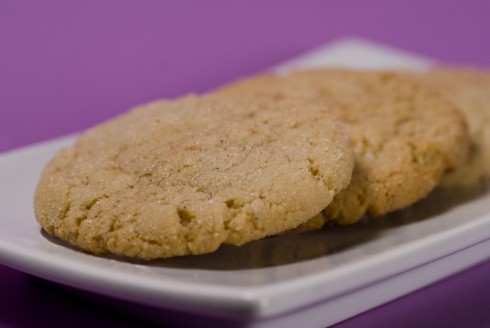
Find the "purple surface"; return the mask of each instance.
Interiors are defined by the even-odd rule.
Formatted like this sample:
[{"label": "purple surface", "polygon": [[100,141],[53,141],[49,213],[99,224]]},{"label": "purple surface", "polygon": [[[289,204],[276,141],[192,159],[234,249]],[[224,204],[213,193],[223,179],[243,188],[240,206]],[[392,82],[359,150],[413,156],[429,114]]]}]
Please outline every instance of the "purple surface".
[{"label": "purple surface", "polygon": [[[61,1],[24,1],[2,0],[0,4],[0,152],[83,129],[123,111],[136,104],[163,97],[173,97],[189,92],[202,92],[236,77],[258,71],[327,42],[347,36],[362,37],[448,62],[490,66],[490,2],[485,0],[462,1],[258,1],[94,1],[73,2]],[[336,327],[419,327],[424,326],[481,327],[490,326],[490,315],[482,304],[490,304],[490,261],[462,274],[347,321]],[[48,285],[35,283],[22,273],[0,266],[0,326],[19,327],[57,325],[52,313],[61,313],[61,318],[76,318],[75,327],[113,322],[122,327],[137,327],[139,322],[121,319],[119,315],[93,304],[79,300]],[[34,313],[32,321],[26,317],[26,313]]]},{"label": "purple surface", "polygon": [[106,307],[96,306],[82,298],[76,297],[60,288],[56,288],[52,285],[24,274],[0,265],[0,327],[20,328],[43,327],[66,327],[68,322],[71,328],[94,327],[111,327],[116,326],[122,328],[144,327],[149,324]]}]

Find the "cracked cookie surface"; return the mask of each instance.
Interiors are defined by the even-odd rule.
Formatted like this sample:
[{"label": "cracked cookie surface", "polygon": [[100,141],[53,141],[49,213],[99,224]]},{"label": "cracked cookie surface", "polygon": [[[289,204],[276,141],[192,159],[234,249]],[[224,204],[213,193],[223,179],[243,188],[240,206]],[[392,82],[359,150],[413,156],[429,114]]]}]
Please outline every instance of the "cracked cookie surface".
[{"label": "cracked cookie surface", "polygon": [[318,69],[292,72],[283,75],[265,74],[245,79],[226,85],[214,92],[218,94],[249,96],[254,95],[267,95],[277,97],[294,97],[308,101],[313,104],[323,104],[323,116],[338,119],[346,125],[355,152],[355,166],[351,182],[321,214],[301,227],[307,230],[317,228],[330,221],[340,224],[352,224],[365,215],[375,216],[408,206],[425,196],[436,187],[445,172],[459,165],[467,156],[469,141],[468,131],[463,118],[459,112],[438,93],[395,72],[356,71],[345,69]]},{"label": "cracked cookie surface", "polygon": [[249,241],[292,229],[319,213],[350,181],[354,161],[347,134],[343,125],[319,116],[315,105],[307,105],[303,102],[265,97],[252,97],[246,100],[233,97],[189,96],[173,101],[159,101],[138,107],[129,112],[93,128],[81,135],[72,147],[61,150],[45,167],[35,194],[35,213],[37,219],[46,231],[86,251],[98,254],[111,253],[122,256],[149,259],[212,252],[223,243],[239,245]]},{"label": "cracked cookie surface", "polygon": [[469,127],[472,142],[471,144],[470,155],[461,167],[443,177],[441,181],[441,186],[446,187],[463,187],[475,185],[482,181],[490,178],[490,71],[473,68],[457,67],[438,67],[415,75],[422,82],[442,93],[447,99],[457,105],[460,110],[465,117]]}]

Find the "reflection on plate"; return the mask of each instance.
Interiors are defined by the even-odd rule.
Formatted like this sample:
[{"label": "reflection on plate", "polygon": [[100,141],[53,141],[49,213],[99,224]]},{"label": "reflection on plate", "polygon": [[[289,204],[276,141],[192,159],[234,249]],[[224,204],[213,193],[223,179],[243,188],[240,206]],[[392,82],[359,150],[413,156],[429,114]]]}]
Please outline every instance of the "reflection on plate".
[{"label": "reflection on plate", "polygon": [[[466,190],[439,190],[414,206],[379,218],[366,220],[352,227],[328,227],[320,231],[277,236],[253,242],[241,247],[224,246],[212,254],[147,262],[134,262],[112,257],[95,257],[70,248],[63,243],[42,233],[34,218],[32,207],[32,196],[39,175],[44,165],[59,148],[74,141],[72,136],[0,155],[0,263],[61,284],[124,300],[128,311],[147,313],[151,308],[156,317],[172,311],[173,323],[198,317],[204,321],[271,327],[324,326],[337,322],[417,289],[477,263],[489,257],[490,235],[490,194],[488,184]],[[383,65],[424,67],[427,60],[357,40],[347,40],[323,48],[276,68],[282,70],[290,67],[341,64],[376,68]]]},{"label": "reflection on plate", "polygon": [[[303,262],[320,258],[330,259],[333,255],[342,253],[357,248],[359,258],[375,250],[371,249],[364,250],[363,246],[394,229],[402,231],[403,227],[419,223],[425,220],[434,220],[434,217],[468,201],[477,199],[487,194],[490,188],[486,184],[472,188],[456,190],[438,190],[422,201],[409,208],[377,218],[365,219],[356,225],[344,227],[326,227],[320,231],[316,231],[271,237],[249,243],[240,247],[225,245],[214,253],[192,257],[171,258],[163,261],[152,261],[147,265],[171,268],[217,270],[242,270],[272,267]],[[386,247],[407,242],[414,238],[409,234],[396,233],[396,240],[389,240]],[[429,232],[420,231],[420,236],[429,235]],[[383,247],[379,247],[379,251],[383,251]],[[335,262],[330,265],[335,266]]]}]

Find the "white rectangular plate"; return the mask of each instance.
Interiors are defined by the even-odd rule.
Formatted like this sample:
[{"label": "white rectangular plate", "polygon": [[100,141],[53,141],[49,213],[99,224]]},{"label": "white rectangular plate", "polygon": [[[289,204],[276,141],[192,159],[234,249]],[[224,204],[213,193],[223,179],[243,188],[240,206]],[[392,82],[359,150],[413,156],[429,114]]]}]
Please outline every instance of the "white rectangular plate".
[{"label": "white rectangular plate", "polygon": [[[241,247],[225,246],[215,253],[201,256],[185,257],[147,263],[130,263],[111,258],[96,257],[79,252],[44,235],[35,220],[32,208],[33,192],[42,168],[58,149],[73,142],[74,137],[67,137],[0,155],[0,263],[55,282],[157,309],[174,310],[183,317],[201,316],[211,320],[224,320],[231,324],[259,327],[313,327],[333,324],[436,281],[490,257],[490,194],[487,184],[472,190],[437,192],[409,209],[351,227],[330,229],[303,234],[274,237],[254,242]],[[401,67],[422,68],[429,64],[429,60],[358,40],[344,40],[324,47],[277,67],[279,71],[296,67],[339,65],[364,68]]]}]

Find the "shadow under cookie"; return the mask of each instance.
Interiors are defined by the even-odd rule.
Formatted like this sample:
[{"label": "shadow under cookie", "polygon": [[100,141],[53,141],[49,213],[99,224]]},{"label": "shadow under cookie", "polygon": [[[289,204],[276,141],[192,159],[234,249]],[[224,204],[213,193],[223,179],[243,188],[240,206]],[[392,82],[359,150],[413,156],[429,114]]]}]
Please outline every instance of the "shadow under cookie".
[{"label": "shadow under cookie", "polygon": [[[102,256],[109,259],[160,268],[173,268],[195,270],[208,270],[225,271],[258,269],[286,265],[320,259],[334,266],[347,257],[354,258],[371,255],[377,251],[397,246],[412,240],[418,224],[429,221],[433,230],[443,229],[452,222],[441,220],[439,216],[464,203],[478,199],[488,194],[490,187],[490,182],[469,188],[447,189],[437,190],[421,201],[408,208],[375,218],[365,218],[356,224],[349,226],[327,226],[322,230],[269,237],[251,242],[241,246],[223,245],[213,253],[201,255],[176,257],[162,260],[143,261],[113,256]],[[43,232],[43,236],[53,242],[66,247],[72,247],[66,243]],[[405,232],[406,228],[413,226],[411,231]],[[429,236],[431,231],[423,232]]]}]

